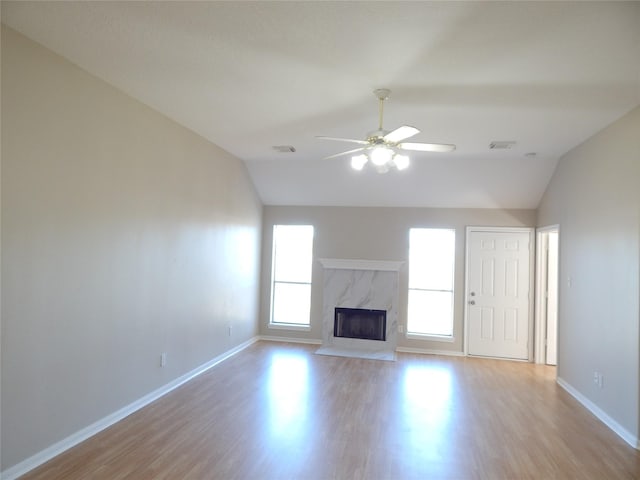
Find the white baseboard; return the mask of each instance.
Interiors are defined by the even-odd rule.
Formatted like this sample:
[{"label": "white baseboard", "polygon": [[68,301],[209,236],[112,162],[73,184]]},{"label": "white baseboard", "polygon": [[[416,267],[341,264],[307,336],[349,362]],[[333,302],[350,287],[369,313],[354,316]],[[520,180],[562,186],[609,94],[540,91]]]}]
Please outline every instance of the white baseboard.
[{"label": "white baseboard", "polygon": [[408,353],[423,354],[434,355],[457,356],[462,357],[466,355],[463,352],[444,350],[423,349],[419,348],[405,347],[397,347],[396,350],[397,352]]},{"label": "white baseboard", "polygon": [[128,405],[82,429],[8,469],[0,473],[0,480],[13,480],[25,474],[65,451],[105,429],[144,407],[218,364],[258,341],[260,337],[254,337],[239,345],[157,389]]},{"label": "white baseboard", "polygon": [[571,385],[560,377],[557,378],[557,383],[608,427],[635,449],[640,449],[640,444],[637,436],[634,435],[626,429]]},{"label": "white baseboard", "polygon": [[259,336],[259,340],[278,342],[293,343],[311,344],[316,345],[321,345],[322,341],[319,339],[311,339],[297,338],[277,336],[263,335]]}]

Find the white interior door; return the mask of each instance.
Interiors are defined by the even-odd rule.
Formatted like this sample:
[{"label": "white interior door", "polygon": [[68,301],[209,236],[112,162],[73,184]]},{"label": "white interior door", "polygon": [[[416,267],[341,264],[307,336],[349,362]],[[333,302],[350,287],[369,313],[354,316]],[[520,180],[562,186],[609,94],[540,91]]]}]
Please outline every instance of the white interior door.
[{"label": "white interior door", "polygon": [[466,307],[467,350],[469,355],[485,356],[527,360],[529,356],[530,305],[532,229],[477,229],[469,227],[467,233],[467,274]]}]

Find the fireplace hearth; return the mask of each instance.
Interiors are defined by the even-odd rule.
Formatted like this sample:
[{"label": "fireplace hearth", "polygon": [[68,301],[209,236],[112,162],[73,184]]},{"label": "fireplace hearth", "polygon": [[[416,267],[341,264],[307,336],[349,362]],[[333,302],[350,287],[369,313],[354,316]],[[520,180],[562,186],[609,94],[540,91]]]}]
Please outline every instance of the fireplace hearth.
[{"label": "fireplace hearth", "polygon": [[334,337],[352,338],[369,340],[386,341],[386,310],[363,309],[357,308],[345,308],[335,307],[334,324]]}]

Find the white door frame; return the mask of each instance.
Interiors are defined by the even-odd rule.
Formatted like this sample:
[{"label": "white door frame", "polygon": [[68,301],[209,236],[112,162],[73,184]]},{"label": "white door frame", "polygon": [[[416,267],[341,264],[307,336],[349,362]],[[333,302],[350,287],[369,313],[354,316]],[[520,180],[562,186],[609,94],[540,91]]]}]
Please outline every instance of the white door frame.
[{"label": "white door frame", "polygon": [[[552,232],[557,232],[559,237],[560,231],[560,226],[557,224],[536,229],[536,261],[535,276],[536,280],[535,293],[535,364],[546,364],[546,339],[547,335],[546,328],[546,301],[544,293],[547,289],[547,268],[546,257],[543,251],[545,243],[542,239],[543,235]],[[560,248],[558,244],[558,258]]]},{"label": "white door frame", "polygon": [[533,320],[534,316],[534,303],[533,299],[535,272],[535,228],[529,227],[496,227],[466,226],[465,249],[465,279],[464,302],[464,333],[463,350],[465,356],[469,356],[468,350],[469,338],[468,318],[469,314],[468,310],[469,286],[469,237],[471,232],[493,232],[516,233],[529,233],[529,251],[530,255],[529,268],[529,293],[528,297],[529,311],[529,327],[527,348],[528,354],[528,361],[533,363],[534,355],[533,357],[534,324]]}]

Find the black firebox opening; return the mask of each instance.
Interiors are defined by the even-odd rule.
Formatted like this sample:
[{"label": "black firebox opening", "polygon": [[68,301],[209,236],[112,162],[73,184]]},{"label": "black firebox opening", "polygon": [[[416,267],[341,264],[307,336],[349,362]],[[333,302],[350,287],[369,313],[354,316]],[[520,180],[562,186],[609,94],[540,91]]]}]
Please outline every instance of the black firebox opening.
[{"label": "black firebox opening", "polygon": [[379,310],[335,307],[334,328],[334,337],[341,337],[373,340],[386,341],[386,310]]}]

